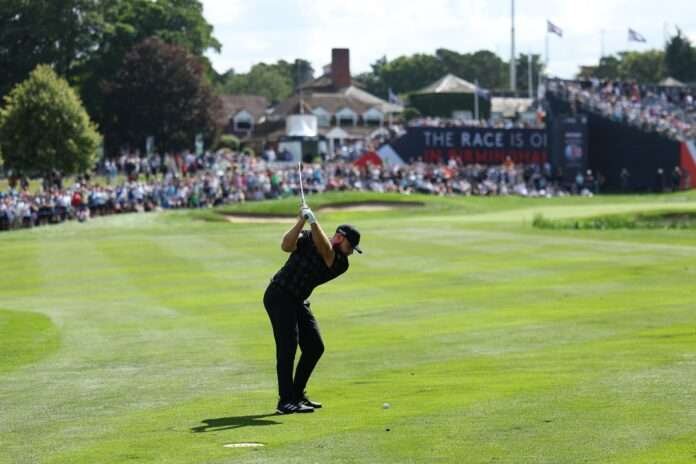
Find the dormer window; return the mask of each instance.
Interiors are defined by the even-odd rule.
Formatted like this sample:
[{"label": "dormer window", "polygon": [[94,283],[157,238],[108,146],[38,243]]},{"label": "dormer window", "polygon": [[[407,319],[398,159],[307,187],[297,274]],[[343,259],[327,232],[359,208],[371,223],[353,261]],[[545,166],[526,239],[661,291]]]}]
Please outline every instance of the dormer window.
[{"label": "dormer window", "polygon": [[363,121],[365,126],[382,126],[384,119],[384,114],[376,108],[371,108],[362,115]]},{"label": "dormer window", "polygon": [[350,125],[354,126],[357,125],[357,114],[349,108],[345,107],[336,113],[336,122],[337,126],[346,126]]}]

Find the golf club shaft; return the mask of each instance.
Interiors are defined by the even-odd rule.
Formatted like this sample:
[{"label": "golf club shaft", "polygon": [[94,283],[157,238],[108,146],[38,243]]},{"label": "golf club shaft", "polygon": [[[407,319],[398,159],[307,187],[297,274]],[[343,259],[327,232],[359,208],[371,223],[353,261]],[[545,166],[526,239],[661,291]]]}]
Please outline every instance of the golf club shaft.
[{"label": "golf club shaft", "polygon": [[301,203],[302,207],[307,207],[306,203],[303,189],[302,174],[302,164],[300,161],[298,164],[299,184],[300,185]]}]

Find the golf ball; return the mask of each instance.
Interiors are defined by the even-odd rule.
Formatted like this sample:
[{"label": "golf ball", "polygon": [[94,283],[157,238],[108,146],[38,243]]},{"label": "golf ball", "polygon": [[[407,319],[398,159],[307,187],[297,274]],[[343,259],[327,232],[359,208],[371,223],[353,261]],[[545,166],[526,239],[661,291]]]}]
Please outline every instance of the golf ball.
[{"label": "golf ball", "polygon": [[383,409],[389,409],[390,407],[390,403],[386,403],[386,401],[383,405]]}]

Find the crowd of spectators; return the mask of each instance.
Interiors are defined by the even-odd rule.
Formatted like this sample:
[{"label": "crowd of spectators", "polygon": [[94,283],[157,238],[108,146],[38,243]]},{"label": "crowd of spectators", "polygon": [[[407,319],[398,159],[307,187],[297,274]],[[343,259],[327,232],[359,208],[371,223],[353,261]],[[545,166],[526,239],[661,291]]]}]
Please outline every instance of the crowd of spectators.
[{"label": "crowd of spectators", "polygon": [[493,117],[488,119],[465,119],[451,118],[429,117],[414,118],[408,122],[408,127],[477,127],[491,129],[521,129],[526,128],[541,129],[545,128],[544,116],[543,112],[538,111],[533,120],[517,118],[518,119]]},{"label": "crowd of spectators", "polygon": [[[80,176],[71,186],[64,186],[60,175],[48,176],[35,193],[30,191],[29,183],[23,180],[12,182],[8,190],[0,193],[0,230],[56,223],[71,219],[82,221],[94,216],[132,212],[145,212],[166,209],[211,207],[229,203],[260,200],[296,195],[300,189],[296,163],[272,161],[242,153],[221,151],[197,156],[190,153],[180,156],[163,156],[139,157],[135,155],[125,155],[114,161],[103,162],[93,176]],[[306,192],[343,191],[364,191],[432,194],[437,195],[514,195],[542,197],[568,194],[571,189],[563,189],[553,176],[549,165],[516,165],[509,161],[500,166],[463,165],[453,160],[444,164],[413,163],[402,165],[358,165],[352,160],[335,160],[319,163],[304,163],[303,179]]]},{"label": "crowd of spectators", "polygon": [[553,79],[547,81],[547,91],[568,101],[575,111],[581,109],[596,112],[613,120],[635,126],[648,131],[654,131],[680,141],[686,141],[696,139],[696,105],[692,90],[686,87],[667,87],[652,85],[640,85],[635,82],[592,79],[584,81],[570,81]]}]

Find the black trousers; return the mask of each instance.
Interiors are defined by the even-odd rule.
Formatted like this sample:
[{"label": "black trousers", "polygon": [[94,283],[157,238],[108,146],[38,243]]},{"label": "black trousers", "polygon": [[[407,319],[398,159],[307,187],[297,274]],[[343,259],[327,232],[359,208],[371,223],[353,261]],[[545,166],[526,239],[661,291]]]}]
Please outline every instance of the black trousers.
[{"label": "black trousers", "polygon": [[[294,401],[302,395],[312,372],[324,351],[324,346],[316,319],[311,311],[309,302],[299,300],[272,283],[266,290],[264,297],[264,305],[271,321],[276,347],[276,364],[280,402]],[[293,367],[298,344],[301,350],[301,355],[293,378]]]}]

